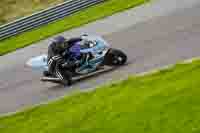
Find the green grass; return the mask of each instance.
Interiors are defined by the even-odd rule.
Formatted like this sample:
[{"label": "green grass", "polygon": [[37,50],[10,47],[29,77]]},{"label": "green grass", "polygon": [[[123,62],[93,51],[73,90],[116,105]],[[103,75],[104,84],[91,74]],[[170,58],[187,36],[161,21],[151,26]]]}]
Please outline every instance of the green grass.
[{"label": "green grass", "polygon": [[108,16],[112,15],[114,13],[142,4],[150,0],[105,0],[107,1],[103,3],[86,9],[82,11],[76,13],[63,19],[56,22],[52,23],[49,24],[36,29],[28,32],[26,32],[17,36],[9,38],[6,40],[0,42],[0,55],[2,55],[15,50],[29,45],[40,40],[61,32],[63,32],[72,28],[77,27],[95,20]]},{"label": "green grass", "polygon": [[200,61],[196,61],[190,64],[178,64],[172,68],[160,71],[156,73],[147,75],[140,77],[133,77],[121,82],[99,88],[91,92],[77,94],[70,96],[49,104],[38,106],[10,116],[0,118],[0,133],[59,133],[135,133],[200,133],[200,105],[199,107],[200,99]]}]

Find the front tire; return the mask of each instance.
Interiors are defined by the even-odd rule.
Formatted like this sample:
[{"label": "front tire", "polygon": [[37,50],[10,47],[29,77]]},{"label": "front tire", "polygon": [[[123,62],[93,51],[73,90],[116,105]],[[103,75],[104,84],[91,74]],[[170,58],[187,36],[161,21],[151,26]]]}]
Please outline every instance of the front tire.
[{"label": "front tire", "polygon": [[110,49],[106,55],[105,58],[104,64],[106,65],[113,66],[117,66],[124,65],[127,61],[127,57],[125,53],[120,50],[116,49]]}]

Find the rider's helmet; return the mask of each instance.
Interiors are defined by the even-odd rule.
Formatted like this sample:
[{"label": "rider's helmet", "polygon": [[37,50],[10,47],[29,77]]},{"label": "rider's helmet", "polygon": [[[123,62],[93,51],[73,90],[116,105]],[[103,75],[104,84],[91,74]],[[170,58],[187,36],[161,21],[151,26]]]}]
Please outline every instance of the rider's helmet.
[{"label": "rider's helmet", "polygon": [[66,40],[63,36],[58,36],[54,38],[54,43],[58,44],[57,45],[57,47],[61,48],[65,48],[65,44]]}]

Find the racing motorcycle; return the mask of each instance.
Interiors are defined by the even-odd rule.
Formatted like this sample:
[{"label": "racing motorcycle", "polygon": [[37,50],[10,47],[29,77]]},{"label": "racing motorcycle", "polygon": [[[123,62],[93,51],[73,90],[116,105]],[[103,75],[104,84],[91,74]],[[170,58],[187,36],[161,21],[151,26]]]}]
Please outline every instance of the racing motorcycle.
[{"label": "racing motorcycle", "polygon": [[[97,72],[98,71],[102,69],[106,66],[113,67],[115,67],[123,65],[127,62],[127,57],[125,53],[118,49],[111,48],[108,42],[103,39],[102,37],[98,36],[86,36],[85,38],[88,42],[83,45],[81,45],[81,51],[80,51],[82,55],[89,54],[90,58],[86,60],[85,59],[81,59],[81,64],[76,68],[64,67],[64,73],[68,79],[66,80],[70,83],[71,83],[74,77],[78,77]],[[44,54],[39,56],[31,58],[31,59],[27,61],[26,65],[30,67],[35,70],[46,71],[48,70],[47,60],[47,56],[48,55]],[[58,82],[61,80],[58,78],[53,76],[49,76],[45,75],[41,78],[41,82],[42,81]]]}]

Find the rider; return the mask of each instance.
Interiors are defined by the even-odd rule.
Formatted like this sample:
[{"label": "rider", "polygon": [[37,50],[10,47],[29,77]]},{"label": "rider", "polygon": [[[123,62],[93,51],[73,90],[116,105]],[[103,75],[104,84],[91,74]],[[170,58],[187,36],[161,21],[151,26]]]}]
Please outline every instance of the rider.
[{"label": "rider", "polygon": [[55,40],[49,45],[48,50],[48,55],[47,59],[48,67],[48,71],[44,71],[44,76],[55,76],[61,79],[62,82],[63,80],[63,83],[67,83],[67,80],[66,82],[61,68],[61,64],[62,64],[64,60],[63,59],[62,54],[66,48],[67,46],[66,40],[63,36],[59,36],[53,39]]},{"label": "rider", "polygon": [[72,38],[68,40],[66,40],[63,36],[59,36],[54,39],[54,41],[49,45],[48,50],[48,59],[47,57],[48,65],[49,70],[44,72],[44,76],[50,76],[52,75],[57,77],[65,84],[71,85],[70,84],[67,80],[64,80],[68,77],[65,77],[63,69],[63,66],[65,66],[66,60],[64,59],[69,58],[70,60],[66,61],[69,63],[66,65],[74,66],[79,65],[79,59],[77,58],[80,58],[80,43],[83,39],[80,37]]}]

